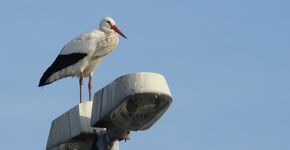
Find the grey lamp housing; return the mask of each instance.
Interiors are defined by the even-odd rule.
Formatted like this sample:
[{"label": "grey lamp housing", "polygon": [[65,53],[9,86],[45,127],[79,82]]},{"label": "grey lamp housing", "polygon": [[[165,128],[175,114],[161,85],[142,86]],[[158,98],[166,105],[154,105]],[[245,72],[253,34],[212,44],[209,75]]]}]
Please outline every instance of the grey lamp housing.
[{"label": "grey lamp housing", "polygon": [[124,132],[131,131],[145,130],[149,128],[163,115],[170,105],[172,101],[172,97],[165,79],[162,75],[155,73],[141,72],[137,72],[139,73],[130,74],[122,76],[118,78],[110,84],[100,90],[95,94],[94,99],[92,111],[91,124],[92,127],[105,128],[117,128],[123,130]]},{"label": "grey lamp housing", "polygon": [[129,139],[129,135],[130,131],[146,130],[152,126],[166,111],[172,102],[172,97],[165,79],[162,75],[156,73],[140,72],[129,74],[120,77],[94,94],[94,101],[88,101],[77,105],[67,111],[55,119],[52,122],[46,147],[47,150],[119,150],[118,140]]}]

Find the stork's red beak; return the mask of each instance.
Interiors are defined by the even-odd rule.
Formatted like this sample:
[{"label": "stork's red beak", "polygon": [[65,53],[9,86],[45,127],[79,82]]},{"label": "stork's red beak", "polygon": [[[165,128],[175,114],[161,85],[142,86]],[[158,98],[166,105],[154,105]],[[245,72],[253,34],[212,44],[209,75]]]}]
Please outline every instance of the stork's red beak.
[{"label": "stork's red beak", "polygon": [[127,38],[120,30],[117,26],[113,25],[110,27],[116,32],[123,37],[127,39]]}]

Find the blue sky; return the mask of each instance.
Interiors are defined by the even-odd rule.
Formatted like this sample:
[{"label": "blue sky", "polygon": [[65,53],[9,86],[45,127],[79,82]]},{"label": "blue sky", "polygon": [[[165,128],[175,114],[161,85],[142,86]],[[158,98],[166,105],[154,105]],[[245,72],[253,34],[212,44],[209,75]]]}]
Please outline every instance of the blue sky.
[{"label": "blue sky", "polygon": [[[55,58],[63,46],[74,37],[85,31],[98,27],[99,21],[103,16],[112,16],[124,33],[128,36],[128,40],[121,39],[118,48],[107,57],[95,72],[94,77],[94,91],[98,90],[119,76],[129,73],[140,71],[158,72],[166,77],[174,98],[171,106],[166,114],[148,131],[132,133],[132,140],[120,143],[120,149],[158,150],[163,149],[173,150],[178,149],[221,150],[283,150],[290,149],[290,49],[290,1],[284,0],[188,0],[172,1],[168,0],[124,1],[103,0],[99,1],[59,1],[55,0],[47,1],[38,1],[34,0],[20,1],[0,1],[1,37],[0,49],[1,53],[0,66],[1,70],[0,87],[1,92],[0,97],[0,144],[2,149],[44,149],[52,120],[78,103],[78,80],[74,78],[66,78],[44,88],[36,87],[42,74]],[[84,85],[84,96],[88,98],[87,91]]]}]

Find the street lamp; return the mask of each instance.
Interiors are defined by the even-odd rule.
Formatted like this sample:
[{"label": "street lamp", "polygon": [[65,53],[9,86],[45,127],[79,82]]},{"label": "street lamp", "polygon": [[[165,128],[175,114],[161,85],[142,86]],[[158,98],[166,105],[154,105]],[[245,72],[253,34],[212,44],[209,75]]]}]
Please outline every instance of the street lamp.
[{"label": "street lamp", "polygon": [[[49,150],[61,150],[59,145],[63,145],[62,147],[67,147],[71,146],[72,149],[77,149],[83,145],[82,149],[95,150],[93,149],[104,150],[118,150],[118,141],[129,139],[129,135],[130,131],[134,131],[145,130],[151,127],[166,111],[172,102],[171,94],[165,78],[161,75],[156,73],[140,72],[125,75],[118,78],[94,94],[94,102],[88,102],[78,105],[76,109],[85,111],[87,115],[75,123],[79,125],[74,129],[79,129],[80,132],[71,132],[76,133],[64,138],[58,138],[62,140],[56,140],[57,136],[53,136],[53,130],[57,130],[54,128],[63,128],[63,126],[71,126],[71,121],[67,121],[66,123],[54,123],[59,127],[51,127],[51,131],[49,141],[62,141],[60,142],[55,142],[47,146]],[[81,117],[80,113],[75,116],[69,116],[75,118]],[[52,148],[58,147],[60,149],[49,149]]]}]

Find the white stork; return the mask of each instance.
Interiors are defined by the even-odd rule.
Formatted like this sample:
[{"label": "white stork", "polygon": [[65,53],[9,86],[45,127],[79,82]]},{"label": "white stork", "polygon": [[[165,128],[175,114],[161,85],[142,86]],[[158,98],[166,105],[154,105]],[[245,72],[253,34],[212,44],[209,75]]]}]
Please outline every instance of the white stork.
[{"label": "white stork", "polygon": [[117,46],[118,42],[118,33],[125,38],[127,38],[119,29],[116,25],[115,21],[110,17],[104,17],[101,21],[99,25],[99,30],[95,29],[86,32],[75,38],[63,47],[60,53],[50,67],[45,71],[40,80],[38,86],[44,86],[52,83],[60,79],[70,76],[75,76],[79,77],[79,83],[80,101],[81,104],[82,100],[82,83],[83,77],[89,77],[88,87],[89,91],[89,101],[92,97],[92,80],[93,72],[97,65],[99,65],[102,59],[108,54]]}]

